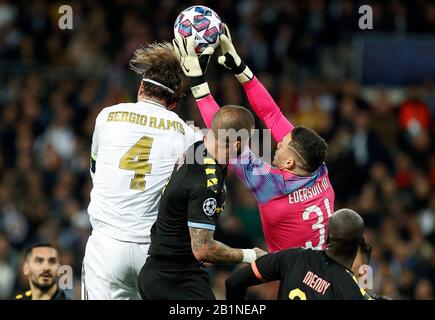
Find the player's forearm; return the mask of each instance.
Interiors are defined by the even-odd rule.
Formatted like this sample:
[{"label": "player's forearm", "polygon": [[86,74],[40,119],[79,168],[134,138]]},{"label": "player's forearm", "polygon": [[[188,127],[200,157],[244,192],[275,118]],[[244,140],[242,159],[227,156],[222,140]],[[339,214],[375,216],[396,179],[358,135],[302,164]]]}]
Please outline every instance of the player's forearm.
[{"label": "player's forearm", "polygon": [[209,94],[202,98],[198,99],[195,100],[203,120],[207,128],[211,128],[211,123],[214,116],[219,109],[219,105],[216,102],[211,94],[209,92]]},{"label": "player's forearm", "polygon": [[289,133],[294,127],[286,117],[282,113],[280,109],[266,89],[255,76],[253,79],[242,84],[250,104],[254,111],[271,131],[273,137],[277,142],[281,141],[283,137]]},{"label": "player's forearm", "polygon": [[243,251],[240,249],[232,248],[216,240],[212,240],[207,243],[207,253],[205,259],[205,261],[212,263],[241,263],[243,260]]},{"label": "player's forearm", "polygon": [[208,236],[204,236],[204,232],[200,230],[196,230],[191,233],[191,240],[192,250],[196,258],[204,262],[215,263],[241,263],[243,260],[243,251],[240,249],[232,248],[220,242],[213,239]]},{"label": "player's forearm", "polygon": [[191,83],[191,90],[203,120],[207,128],[210,128],[212,120],[215,114],[219,110],[219,106],[214,99],[210,92],[208,84],[204,76],[195,77],[190,79]]},{"label": "player's forearm", "polygon": [[267,91],[258,80],[248,66],[245,64],[237,53],[235,48],[232,42],[230,32],[228,26],[224,24],[223,32],[220,37],[220,44],[222,51],[222,55],[218,57],[218,62],[222,65],[231,70],[240,83],[242,84],[244,88],[250,103],[257,115],[264,121],[266,125],[272,132],[274,139],[278,142],[293,129],[293,125],[284,117],[279,108]]},{"label": "player's forearm", "polygon": [[250,249],[246,250],[238,249],[230,247],[218,241],[214,240],[212,230],[189,227],[192,251],[195,257],[199,261],[214,263],[232,263],[251,262],[256,259],[256,252]]}]

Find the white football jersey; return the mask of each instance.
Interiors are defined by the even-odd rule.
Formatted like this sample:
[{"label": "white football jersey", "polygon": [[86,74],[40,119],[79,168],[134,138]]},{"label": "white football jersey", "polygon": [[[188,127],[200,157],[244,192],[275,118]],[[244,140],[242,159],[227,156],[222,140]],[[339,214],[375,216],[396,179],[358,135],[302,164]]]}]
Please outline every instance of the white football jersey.
[{"label": "white football jersey", "polygon": [[97,117],[92,144],[92,158],[95,162],[95,170],[91,170],[93,185],[88,211],[93,229],[100,231],[109,236],[122,241],[142,243],[150,242],[150,228],[156,220],[161,193],[172,172],[177,159],[195,142],[202,139],[202,134],[192,129],[175,113],[166,109],[163,105],[150,101],[143,101],[135,103],[123,103],[103,109]]}]

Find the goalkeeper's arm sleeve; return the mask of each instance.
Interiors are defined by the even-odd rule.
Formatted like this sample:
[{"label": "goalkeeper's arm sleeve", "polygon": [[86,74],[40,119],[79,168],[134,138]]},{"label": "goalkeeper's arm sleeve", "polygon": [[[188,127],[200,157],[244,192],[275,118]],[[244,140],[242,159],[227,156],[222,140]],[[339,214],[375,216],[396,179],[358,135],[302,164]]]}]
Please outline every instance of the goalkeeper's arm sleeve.
[{"label": "goalkeeper's arm sleeve", "polygon": [[294,127],[290,122],[283,114],[278,106],[266,89],[255,76],[251,81],[242,84],[248,99],[254,111],[270,130],[275,141],[280,142],[288,133],[292,131]]},{"label": "goalkeeper's arm sleeve", "polygon": [[199,99],[196,99],[196,103],[201,114],[203,120],[207,128],[210,128],[214,116],[219,109],[219,106],[211,94],[209,94],[204,97]]}]

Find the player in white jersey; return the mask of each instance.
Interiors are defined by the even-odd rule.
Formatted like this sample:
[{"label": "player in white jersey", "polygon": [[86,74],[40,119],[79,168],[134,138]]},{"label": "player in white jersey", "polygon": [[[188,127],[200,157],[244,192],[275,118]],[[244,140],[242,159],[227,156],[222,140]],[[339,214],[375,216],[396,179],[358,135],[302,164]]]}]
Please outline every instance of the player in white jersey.
[{"label": "player in white jersey", "polygon": [[203,138],[172,111],[182,96],[182,70],[171,45],[166,43],[148,45],[136,51],[130,63],[132,69],[143,77],[138,93],[137,103],[123,103],[103,109],[97,117],[92,141],[91,172],[93,183],[88,211],[93,230],[87,244],[83,264],[82,287],[82,299],[140,299],[137,283],[138,274],[146,259],[150,240],[150,228],[156,219],[161,192],[172,172],[177,159],[195,142]]}]

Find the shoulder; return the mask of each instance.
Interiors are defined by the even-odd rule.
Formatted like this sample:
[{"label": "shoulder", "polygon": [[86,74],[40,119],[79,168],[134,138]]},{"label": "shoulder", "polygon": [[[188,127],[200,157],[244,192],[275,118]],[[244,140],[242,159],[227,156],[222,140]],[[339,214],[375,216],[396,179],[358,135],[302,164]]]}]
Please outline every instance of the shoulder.
[{"label": "shoulder", "polygon": [[314,251],[310,249],[306,249],[302,247],[298,247],[296,248],[292,248],[283,250],[282,252],[283,256],[288,258],[304,260],[305,258],[313,255],[314,253]]},{"label": "shoulder", "polygon": [[191,187],[196,189],[200,188],[211,191],[217,195],[222,188],[222,185],[224,181],[224,177],[222,173],[222,169],[216,162],[216,160],[209,156],[206,151],[203,141],[198,141],[191,146],[187,151],[186,160],[189,176],[193,178]]},{"label": "shoulder", "polygon": [[26,291],[27,292],[17,294],[15,297],[16,300],[27,300],[31,299],[32,294],[31,290],[30,290]]},{"label": "shoulder", "polygon": [[298,247],[294,248],[290,248],[282,250],[283,253],[288,254],[293,254],[308,255],[313,253],[313,250],[311,249],[306,249],[302,247]]},{"label": "shoulder", "polygon": [[99,115],[104,114],[106,114],[112,111],[117,111],[126,107],[130,107],[134,105],[134,103],[119,103],[114,105],[108,106],[104,108],[100,111]]},{"label": "shoulder", "polygon": [[125,107],[128,107],[134,104],[132,103],[120,103],[115,105],[114,105],[103,108],[98,114],[96,118],[96,120],[97,124],[102,121],[112,112],[116,112]]},{"label": "shoulder", "polygon": [[280,261],[285,262],[290,265],[289,263],[292,261],[295,261],[295,259],[300,259],[300,261],[302,261],[307,253],[307,250],[303,248],[290,248],[270,253],[269,255],[265,255],[272,259],[276,261]]}]

